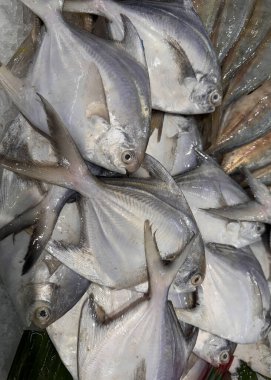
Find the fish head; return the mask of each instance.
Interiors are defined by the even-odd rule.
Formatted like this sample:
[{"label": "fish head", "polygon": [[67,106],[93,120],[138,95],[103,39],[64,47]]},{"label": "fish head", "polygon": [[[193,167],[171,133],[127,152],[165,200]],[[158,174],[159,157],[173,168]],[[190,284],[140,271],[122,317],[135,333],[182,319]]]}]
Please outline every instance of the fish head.
[{"label": "fish head", "polygon": [[178,289],[178,293],[186,292],[184,293],[190,292],[194,292],[202,283],[204,279],[205,275],[206,264],[205,259],[205,253],[204,248],[201,237],[199,235],[196,238],[192,248],[189,255],[178,272],[174,281],[175,288]]},{"label": "fish head", "polygon": [[226,232],[230,238],[231,243],[238,248],[240,248],[258,241],[265,230],[265,224],[258,222],[248,222],[244,221],[240,222],[234,221],[229,221],[226,225]]},{"label": "fish head", "polygon": [[[123,174],[135,172],[140,167],[145,155],[145,150],[144,148],[146,144],[143,144],[143,149],[141,149],[141,141],[136,142],[120,129],[116,128],[110,128],[110,129],[105,137],[101,142],[99,147],[107,161],[111,166],[110,170],[116,171]],[[107,166],[108,169],[108,163]]]},{"label": "fish head", "polygon": [[196,84],[193,89],[190,96],[191,101],[193,102],[198,109],[198,113],[209,113],[214,112],[216,107],[217,107],[221,104],[222,96],[222,92],[220,87],[215,81],[211,80],[207,77],[202,77]]},{"label": "fish head", "polygon": [[32,326],[33,328],[44,329],[47,327],[55,320],[53,306],[56,299],[57,287],[54,283],[45,282],[43,283],[31,283],[23,287],[22,292],[23,292],[24,308],[26,311],[25,317],[27,326]]},{"label": "fish head", "polygon": [[230,360],[231,356],[236,348],[236,344],[215,335],[213,335],[205,331],[200,330],[198,336],[195,348],[194,347],[194,352],[199,356],[214,366],[217,367],[222,364],[227,364]]}]

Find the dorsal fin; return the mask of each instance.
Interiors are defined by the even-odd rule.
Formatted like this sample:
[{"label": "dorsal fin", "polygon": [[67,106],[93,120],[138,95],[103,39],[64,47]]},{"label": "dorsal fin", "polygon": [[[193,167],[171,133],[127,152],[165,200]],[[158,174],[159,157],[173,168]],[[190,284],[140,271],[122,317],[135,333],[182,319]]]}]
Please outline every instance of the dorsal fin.
[{"label": "dorsal fin", "polygon": [[143,42],[140,37],[135,27],[127,16],[121,14],[121,18],[123,25],[124,32],[124,36],[123,40],[119,42],[115,42],[115,43],[118,47],[122,48],[129,54],[138,62],[142,64],[143,66],[147,68],[147,66]]}]

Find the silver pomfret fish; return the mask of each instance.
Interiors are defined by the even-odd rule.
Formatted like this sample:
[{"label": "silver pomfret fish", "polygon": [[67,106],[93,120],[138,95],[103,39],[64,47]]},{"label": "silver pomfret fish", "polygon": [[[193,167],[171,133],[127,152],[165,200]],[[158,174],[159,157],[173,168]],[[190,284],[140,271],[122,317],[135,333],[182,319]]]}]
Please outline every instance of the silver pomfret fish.
[{"label": "silver pomfret fish", "polygon": [[160,1],[114,1],[110,0],[76,1],[65,1],[64,11],[87,12],[101,15],[110,20],[109,28],[113,37],[120,40],[123,38],[123,25],[121,21],[121,14],[127,15],[135,26],[144,44],[150,78],[152,98],[152,107],[167,112],[187,114],[198,114],[212,112],[221,102],[220,79],[220,71],[215,54],[206,31],[203,26],[190,1],[174,1],[170,2]]}]

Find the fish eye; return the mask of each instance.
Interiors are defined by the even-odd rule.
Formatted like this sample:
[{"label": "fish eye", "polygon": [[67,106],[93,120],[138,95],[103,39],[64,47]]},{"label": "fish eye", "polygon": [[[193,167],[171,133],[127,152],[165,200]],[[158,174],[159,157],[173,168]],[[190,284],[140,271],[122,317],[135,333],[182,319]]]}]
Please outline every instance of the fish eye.
[{"label": "fish eye", "polygon": [[135,152],[131,150],[128,150],[123,152],[121,158],[123,163],[126,164],[130,164],[133,160],[134,162],[135,156]]},{"label": "fish eye", "polygon": [[226,351],[222,351],[219,356],[219,359],[220,363],[227,364],[229,362],[230,358],[230,356],[228,352]]},{"label": "fish eye", "polygon": [[201,274],[199,273],[196,274],[191,277],[191,281],[192,285],[197,286],[201,285],[203,281],[203,278]]},{"label": "fish eye", "polygon": [[36,309],[34,313],[34,319],[39,322],[37,323],[43,324],[47,323],[51,316],[51,309],[47,306],[41,306]]},{"label": "fish eye", "polygon": [[214,91],[209,95],[209,99],[210,103],[214,105],[215,106],[220,104],[221,98],[220,94],[215,90],[216,91]]},{"label": "fish eye", "polygon": [[263,225],[259,224],[257,224],[256,228],[256,232],[260,234],[261,234],[265,231],[265,227]]}]

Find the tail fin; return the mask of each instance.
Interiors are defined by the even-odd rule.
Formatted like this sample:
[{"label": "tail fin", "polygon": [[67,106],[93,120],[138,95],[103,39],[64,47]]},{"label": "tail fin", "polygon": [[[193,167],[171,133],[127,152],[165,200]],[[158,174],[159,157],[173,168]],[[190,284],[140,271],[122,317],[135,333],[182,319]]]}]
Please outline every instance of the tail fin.
[{"label": "tail fin", "polygon": [[23,162],[16,160],[6,158],[4,155],[0,155],[0,166],[24,176],[34,179],[72,189],[82,193],[85,191],[84,185],[88,182],[90,182],[97,187],[98,183],[90,173],[73,140],[60,118],[51,105],[40,95],[39,95],[45,111],[47,118],[48,127],[52,137],[52,142],[58,155],[59,161],[58,165],[47,164],[43,164],[35,162]]},{"label": "tail fin", "polygon": [[[155,237],[155,232],[153,235],[151,228],[150,223],[147,219],[144,226],[144,236],[145,252],[147,264],[147,268],[149,276],[149,292],[152,297],[162,286],[166,296],[170,286],[176,276],[177,273],[189,254],[194,241],[197,236],[194,235],[186,246],[172,262],[166,263],[162,261],[156,242]],[[159,297],[161,294],[159,292]]]},{"label": "tail fin", "polygon": [[54,18],[54,15],[58,16],[61,12],[63,7],[63,4],[64,0],[21,0],[22,3],[26,6],[34,13],[38,16],[46,23],[47,23],[51,16]]}]

